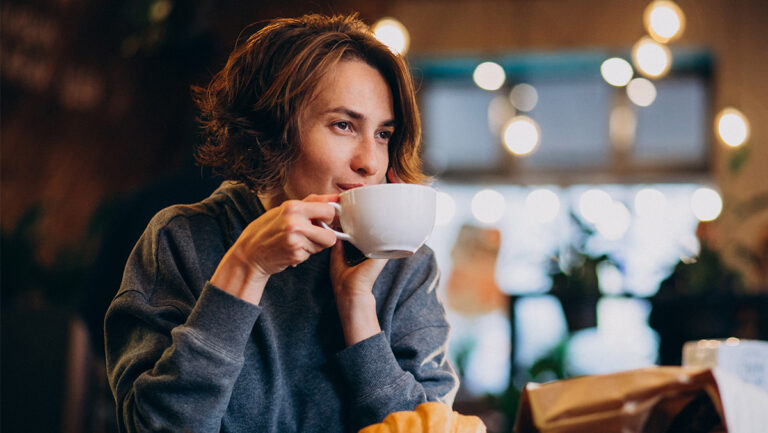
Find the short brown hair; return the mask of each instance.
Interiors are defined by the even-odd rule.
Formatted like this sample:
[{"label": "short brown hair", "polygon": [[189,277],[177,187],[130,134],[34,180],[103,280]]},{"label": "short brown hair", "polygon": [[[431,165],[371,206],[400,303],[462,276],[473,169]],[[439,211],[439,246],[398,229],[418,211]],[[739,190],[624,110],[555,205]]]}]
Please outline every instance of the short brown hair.
[{"label": "short brown hair", "polygon": [[354,58],[364,61],[379,71],[392,91],[395,121],[395,130],[389,144],[390,165],[404,182],[420,183],[425,180],[420,161],[421,128],[413,83],[404,60],[376,39],[368,27],[354,15],[328,17],[314,14],[295,18],[273,20],[233,50],[224,68],[215,75],[207,88],[193,87],[193,95],[201,113],[200,119],[206,140],[197,149],[196,158],[200,164],[212,167],[216,173],[228,179],[243,182],[253,191],[262,192],[283,186],[289,168],[298,156],[300,131],[299,117],[323,75],[340,60]]}]

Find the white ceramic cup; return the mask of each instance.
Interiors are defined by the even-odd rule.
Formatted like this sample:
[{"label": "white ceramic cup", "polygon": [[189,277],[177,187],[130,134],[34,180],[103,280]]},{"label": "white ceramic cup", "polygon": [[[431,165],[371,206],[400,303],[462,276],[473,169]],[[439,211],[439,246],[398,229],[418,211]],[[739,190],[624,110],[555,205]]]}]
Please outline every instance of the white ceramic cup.
[{"label": "white ceramic cup", "polygon": [[339,203],[330,203],[336,210],[343,233],[332,229],[323,223],[325,228],[334,232],[339,239],[349,241],[369,258],[400,258],[412,255],[422,246],[431,233],[435,222],[436,192],[432,187],[414,184],[395,183],[364,186],[345,191],[339,195]]}]

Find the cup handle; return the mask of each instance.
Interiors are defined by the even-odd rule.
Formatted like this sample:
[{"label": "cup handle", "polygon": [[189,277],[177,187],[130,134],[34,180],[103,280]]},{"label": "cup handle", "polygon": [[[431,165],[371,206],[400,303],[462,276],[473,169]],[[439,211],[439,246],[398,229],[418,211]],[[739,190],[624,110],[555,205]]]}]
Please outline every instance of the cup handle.
[{"label": "cup handle", "polygon": [[[329,230],[335,234],[337,238],[342,240],[351,242],[352,240],[351,236],[345,233],[335,230],[329,226],[323,221],[320,221],[321,226],[326,229]],[[335,208],[336,216],[341,217],[342,210],[340,205],[335,202],[328,202],[328,204]]]}]

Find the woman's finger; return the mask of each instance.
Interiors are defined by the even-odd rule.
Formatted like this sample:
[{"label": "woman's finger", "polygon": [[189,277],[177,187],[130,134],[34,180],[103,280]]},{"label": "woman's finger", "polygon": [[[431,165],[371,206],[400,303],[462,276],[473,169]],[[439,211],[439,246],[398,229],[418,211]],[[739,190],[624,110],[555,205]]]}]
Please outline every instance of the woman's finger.
[{"label": "woman's finger", "polygon": [[390,167],[387,171],[387,172],[386,176],[390,184],[391,183],[404,183],[404,181],[397,176],[396,171],[395,173],[394,167]]},{"label": "woman's finger", "polygon": [[339,198],[338,194],[310,194],[301,201],[308,202],[338,202]]},{"label": "woman's finger", "polygon": [[374,280],[381,272],[387,263],[389,259],[368,259],[355,266],[355,268],[359,268],[361,273],[363,273],[372,276]]},{"label": "woman's finger", "polygon": [[336,215],[336,211],[332,206],[328,204],[328,200],[320,201],[306,201],[290,200],[285,202],[281,206],[281,212],[284,217],[288,218],[297,216],[309,220],[321,220],[331,224]]},{"label": "woman's finger", "polygon": [[337,238],[335,234],[331,231],[322,227],[311,225],[305,229],[307,230],[303,232],[308,240],[320,246],[320,250],[333,246],[337,242]]}]

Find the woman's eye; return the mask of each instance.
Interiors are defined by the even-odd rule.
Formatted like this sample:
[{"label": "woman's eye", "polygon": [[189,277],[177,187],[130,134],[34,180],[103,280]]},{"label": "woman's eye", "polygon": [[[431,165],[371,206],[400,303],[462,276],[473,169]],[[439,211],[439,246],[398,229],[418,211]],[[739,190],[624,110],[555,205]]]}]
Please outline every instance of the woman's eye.
[{"label": "woman's eye", "polygon": [[345,121],[341,121],[341,122],[334,123],[336,127],[342,130],[348,130],[350,125],[349,124],[349,123]]},{"label": "woman's eye", "polygon": [[384,130],[386,131],[381,131],[378,133],[378,137],[382,139],[388,140],[390,139],[392,135],[392,131]]}]

